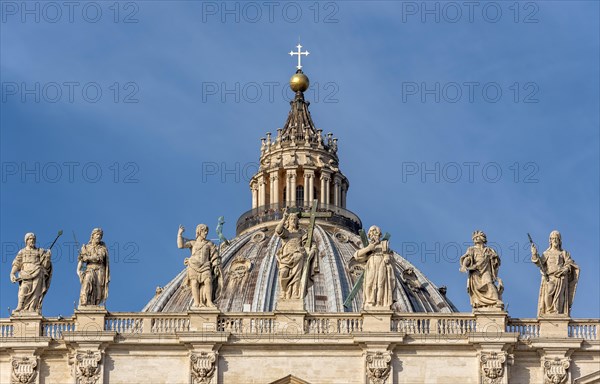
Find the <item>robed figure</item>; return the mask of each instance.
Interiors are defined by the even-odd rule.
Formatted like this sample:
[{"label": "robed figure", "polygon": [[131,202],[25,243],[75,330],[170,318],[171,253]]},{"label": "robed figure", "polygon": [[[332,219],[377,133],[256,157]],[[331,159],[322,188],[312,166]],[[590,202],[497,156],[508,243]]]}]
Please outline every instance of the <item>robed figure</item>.
[{"label": "robed figure", "polygon": [[104,231],[100,228],[95,228],[92,232],[88,243],[83,245],[79,254],[78,259],[77,272],[80,280],[81,286],[79,302],[79,306],[99,306],[106,302],[108,295],[108,287],[110,279],[109,260],[108,250],[105,243],[102,240]]},{"label": "robed figure", "polygon": [[354,253],[353,258],[359,262],[366,262],[364,269],[363,302],[363,309],[375,308],[390,309],[394,301],[393,296],[396,282],[394,268],[394,261],[392,253],[389,247],[389,240],[381,240],[381,231],[379,227],[375,226],[371,226],[367,234],[369,244]]},{"label": "robed figure", "polygon": [[468,272],[467,291],[470,297],[470,301],[473,308],[503,308],[503,304],[501,297],[503,290],[502,280],[498,276],[498,272],[500,265],[500,259],[495,250],[487,246],[487,238],[485,233],[481,231],[474,231],[472,238],[474,245],[468,248],[466,253],[460,259],[460,272]]},{"label": "robed figure", "polygon": [[177,240],[178,248],[189,248],[191,251],[191,257],[184,259],[184,263],[187,267],[187,273],[184,282],[191,290],[193,299],[193,303],[192,308],[214,307],[221,294],[223,283],[223,276],[221,266],[221,257],[215,244],[207,238],[209,230],[207,225],[203,224],[199,224],[196,228],[196,240],[184,239],[182,235],[185,230],[184,226],[180,226]]},{"label": "robed figure", "polygon": [[295,213],[289,213],[286,209],[281,220],[275,228],[275,234],[281,238],[283,243],[276,254],[279,272],[280,298],[284,300],[291,299],[300,299],[304,297],[305,291],[310,279],[315,274],[315,255],[317,251],[315,243],[311,244],[309,249],[307,249],[308,237],[308,233],[299,227],[299,216]]},{"label": "robed figure", "polygon": [[539,256],[535,244],[531,245],[532,260],[540,269],[542,274],[542,278],[539,295],[538,308],[538,315],[556,314],[569,316],[573,301],[579,276],[579,268],[572,259],[569,252],[562,248],[561,234],[556,230],[551,232],[549,239],[549,248]]},{"label": "robed figure", "polygon": [[36,247],[36,237],[34,233],[27,233],[24,238],[26,246],[18,252],[12,264],[10,275],[11,283],[19,282],[18,297],[18,304],[14,311],[15,313],[24,312],[30,312],[41,314],[42,303],[50,285],[52,274],[51,251]]}]

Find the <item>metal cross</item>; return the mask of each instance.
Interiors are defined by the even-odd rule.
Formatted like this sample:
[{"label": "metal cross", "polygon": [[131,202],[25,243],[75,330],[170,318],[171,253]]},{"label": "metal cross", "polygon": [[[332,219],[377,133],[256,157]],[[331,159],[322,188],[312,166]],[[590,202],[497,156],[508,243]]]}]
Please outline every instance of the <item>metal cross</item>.
[{"label": "metal cross", "polygon": [[309,52],[308,51],[302,52],[301,49],[302,47],[299,43],[297,46],[298,50],[297,52],[291,51],[289,52],[290,56],[297,55],[298,57],[298,62],[297,69],[301,69],[302,68],[301,61],[301,56],[303,55],[308,56],[309,54]]},{"label": "metal cross", "polygon": [[312,245],[312,241],[315,225],[316,218],[325,218],[333,216],[331,212],[325,212],[321,213],[317,212],[318,199],[313,201],[312,207],[310,213],[302,212],[300,216],[304,218],[310,218],[310,222],[307,234],[307,238],[305,246],[307,252],[309,252]]},{"label": "metal cross", "polygon": [[[316,219],[317,218],[325,218],[333,216],[331,212],[325,212],[321,213],[317,212],[318,199],[313,201],[312,207],[310,213],[304,212],[300,213],[300,217],[309,218],[310,220],[305,247],[306,252],[309,256],[311,250]],[[304,297],[306,293],[306,289],[310,271],[309,270],[312,261],[310,256],[307,259],[302,272],[301,282],[301,286],[304,287],[302,297]],[[313,265],[313,270],[318,273],[319,270],[319,259],[318,255],[313,255],[315,258]]]}]

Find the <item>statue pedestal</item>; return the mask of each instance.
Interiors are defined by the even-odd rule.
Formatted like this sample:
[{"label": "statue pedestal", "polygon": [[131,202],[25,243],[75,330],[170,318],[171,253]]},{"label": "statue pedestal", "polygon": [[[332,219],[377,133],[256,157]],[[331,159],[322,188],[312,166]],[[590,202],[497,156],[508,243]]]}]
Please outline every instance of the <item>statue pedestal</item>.
[{"label": "statue pedestal", "polygon": [[391,328],[391,319],[394,312],[388,309],[366,309],[361,312],[363,319],[363,327],[362,325],[363,332],[390,332]]},{"label": "statue pedestal", "polygon": [[569,315],[550,314],[548,315],[540,315],[538,319],[539,319],[540,329],[540,336],[544,338],[568,338],[568,327],[570,319]]},{"label": "statue pedestal", "polygon": [[190,331],[205,332],[216,332],[217,330],[218,317],[221,313],[218,308],[214,307],[202,307],[200,308],[191,308],[188,312],[189,317],[190,321]]},{"label": "statue pedestal", "polygon": [[473,310],[476,320],[476,328],[478,333],[486,333],[493,334],[504,333],[506,329],[507,320],[508,314],[503,310],[499,308],[495,308],[478,308]]},{"label": "statue pedestal", "polygon": [[302,299],[278,299],[277,303],[276,304],[276,311],[304,311],[304,300]]},{"label": "statue pedestal", "polygon": [[79,332],[103,332],[105,325],[105,319],[108,314],[108,312],[104,306],[79,306],[77,310],[74,313],[75,317],[76,329]]},{"label": "statue pedestal", "polygon": [[10,319],[14,327],[13,333],[14,337],[26,338],[38,338],[42,335],[41,324],[43,319],[42,315],[35,312],[13,312]]},{"label": "statue pedestal", "polygon": [[304,319],[307,312],[304,309],[304,299],[278,299],[275,310],[277,329],[277,333],[289,338],[294,338],[304,333]]}]

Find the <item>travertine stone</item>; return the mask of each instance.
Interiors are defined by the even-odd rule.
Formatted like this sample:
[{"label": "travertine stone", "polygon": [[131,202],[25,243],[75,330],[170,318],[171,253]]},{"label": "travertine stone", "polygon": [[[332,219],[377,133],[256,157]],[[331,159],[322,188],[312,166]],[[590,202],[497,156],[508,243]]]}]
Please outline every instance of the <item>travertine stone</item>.
[{"label": "travertine stone", "polygon": [[19,356],[11,358],[11,384],[33,384],[39,382],[38,377],[38,360],[37,356]]},{"label": "travertine stone", "polygon": [[531,244],[532,261],[540,268],[542,275],[538,304],[538,316],[548,315],[562,315],[569,316],[574,297],[579,276],[579,268],[572,259],[569,252],[562,249],[562,245],[561,234],[556,230],[551,232],[549,239],[549,247],[540,257],[535,245]]},{"label": "travertine stone", "polygon": [[543,315],[539,317],[540,330],[540,334],[546,337],[568,337],[568,329],[570,318],[566,317],[562,315]]},{"label": "travertine stone", "polygon": [[472,238],[474,246],[468,248],[466,253],[460,259],[460,272],[468,272],[467,291],[470,297],[471,304],[474,309],[478,308],[491,307],[502,309],[504,306],[501,297],[503,289],[502,281],[498,276],[498,271],[500,264],[500,259],[496,251],[491,248],[486,246],[487,238],[484,232],[480,231],[474,231]]},{"label": "travertine stone", "polygon": [[102,367],[101,363],[102,359],[102,354],[100,351],[87,349],[89,350],[76,350],[72,357],[73,371],[73,375],[75,379],[75,384],[93,384],[102,383],[101,375],[102,371]]},{"label": "travertine stone", "polygon": [[192,309],[211,308],[215,308],[221,293],[223,284],[223,274],[221,268],[221,259],[216,245],[206,238],[209,231],[208,226],[204,224],[199,224],[196,228],[196,240],[184,239],[182,235],[186,228],[180,225],[177,238],[177,242],[178,248],[190,248],[191,252],[191,256],[185,259],[184,263],[187,267],[186,285],[188,285],[192,291],[193,301]]},{"label": "travertine stone", "polygon": [[361,312],[363,317],[363,330],[366,332],[390,332],[391,319],[394,312],[390,310],[381,310],[373,309],[375,310],[363,311]]},{"label": "travertine stone", "polygon": [[570,367],[571,358],[542,358],[542,366],[544,373],[544,384],[561,384],[570,383],[569,376],[568,368]]},{"label": "travertine stone", "polygon": [[98,306],[84,306],[75,311],[75,319],[76,327],[77,331],[95,333],[103,332],[105,324],[105,318],[108,314],[108,312],[104,307]]},{"label": "travertine stone", "polygon": [[52,274],[51,251],[36,247],[36,237],[34,233],[27,233],[24,238],[26,246],[18,252],[12,264],[10,275],[11,282],[15,283],[19,282],[18,299],[18,303],[13,313],[23,312],[29,314],[41,314],[43,299],[49,288]]},{"label": "travertine stone", "polygon": [[490,334],[503,333],[506,329],[506,325],[508,317],[508,313],[504,311],[497,308],[491,307],[485,308],[474,309],[473,312],[476,318],[476,323],[477,331],[480,332]]},{"label": "travertine stone", "polygon": [[388,380],[391,370],[391,364],[390,364],[392,357],[391,352],[387,351],[379,351],[375,352],[367,352],[365,359],[366,365],[366,375],[368,379],[368,384],[385,384],[389,382]]},{"label": "travertine stone", "polygon": [[[532,342],[532,346],[536,348],[539,355],[542,375],[544,384],[560,384],[571,383],[571,372],[570,368],[572,363],[572,357],[573,353],[582,347],[582,341],[577,339],[567,338],[564,334],[563,336],[545,337]],[[595,364],[599,367],[600,362]]]},{"label": "travertine stone", "polygon": [[190,320],[190,331],[207,332],[213,332],[217,330],[217,320],[220,313],[219,309],[213,308],[199,308],[195,309],[192,309],[188,312]]},{"label": "travertine stone", "polygon": [[483,351],[479,353],[480,369],[480,384],[504,384],[508,383],[506,371],[507,353],[503,351],[499,352],[494,351],[490,352]]},{"label": "travertine stone", "polygon": [[367,310],[374,309],[384,309],[389,310],[394,302],[393,295],[396,281],[394,267],[394,260],[389,245],[389,241],[381,239],[381,229],[375,225],[370,227],[367,235],[369,240],[369,244],[355,252],[353,257],[356,261],[365,263],[364,269],[363,300],[363,309]]},{"label": "travertine stone", "polygon": [[103,230],[99,228],[95,228],[92,232],[88,243],[82,246],[81,250],[78,257],[77,273],[81,284],[79,303],[79,307],[90,306],[99,306],[106,302],[108,295],[108,285],[110,280],[109,259],[108,250],[105,244],[102,240],[103,236]]},{"label": "travertine stone", "polygon": [[199,352],[190,354],[190,372],[192,384],[211,384],[216,368],[217,354],[214,352]]},{"label": "travertine stone", "polygon": [[41,336],[41,324],[43,317],[40,315],[34,313],[18,312],[12,312],[11,318],[11,322],[14,327],[14,336],[22,338],[35,338]]},{"label": "travertine stone", "polygon": [[[275,321],[277,334],[290,339],[293,339],[300,335],[304,334],[305,330],[304,321],[306,313],[305,311],[297,310],[282,310],[284,309],[275,311]],[[294,300],[288,300],[283,302],[284,306],[289,305],[295,308],[299,307],[302,303],[294,302]],[[280,307],[279,303],[277,307]]]}]

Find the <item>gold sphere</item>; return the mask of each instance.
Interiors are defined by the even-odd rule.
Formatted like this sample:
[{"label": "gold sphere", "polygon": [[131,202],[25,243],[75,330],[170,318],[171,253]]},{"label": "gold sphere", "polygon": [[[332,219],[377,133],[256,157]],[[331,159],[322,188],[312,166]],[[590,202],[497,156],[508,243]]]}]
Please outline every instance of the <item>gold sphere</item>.
[{"label": "gold sphere", "polygon": [[307,76],[301,72],[298,72],[291,77],[290,82],[290,88],[295,92],[305,92],[309,87],[309,80]]}]

